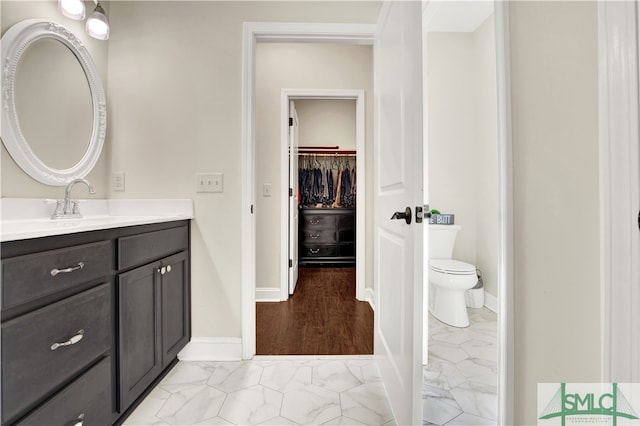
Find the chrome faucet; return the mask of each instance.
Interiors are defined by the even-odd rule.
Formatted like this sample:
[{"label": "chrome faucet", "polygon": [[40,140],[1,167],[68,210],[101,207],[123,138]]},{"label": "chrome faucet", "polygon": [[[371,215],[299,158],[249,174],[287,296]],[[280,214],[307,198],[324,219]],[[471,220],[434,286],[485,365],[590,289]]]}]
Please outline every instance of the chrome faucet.
[{"label": "chrome faucet", "polygon": [[82,216],[79,210],[79,201],[75,200],[71,200],[70,196],[73,186],[77,183],[82,183],[86,185],[90,194],[95,194],[95,191],[92,185],[86,179],[78,178],[70,181],[67,185],[65,191],[65,198],[62,200],[57,200],[56,208],[51,217],[52,219],[73,218],[81,218]]}]

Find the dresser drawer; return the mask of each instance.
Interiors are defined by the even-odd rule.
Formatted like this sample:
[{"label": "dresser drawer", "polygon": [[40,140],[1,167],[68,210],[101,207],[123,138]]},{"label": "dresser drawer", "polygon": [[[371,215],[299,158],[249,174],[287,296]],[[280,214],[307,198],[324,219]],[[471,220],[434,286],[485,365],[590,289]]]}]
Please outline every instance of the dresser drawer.
[{"label": "dresser drawer", "polygon": [[146,233],[118,239],[118,269],[124,269],[143,264],[188,248],[188,226],[180,227]]},{"label": "dresser drawer", "polygon": [[95,243],[11,258],[2,260],[2,308],[5,309],[91,281],[102,278],[108,275],[113,266],[112,244],[109,240]]},{"label": "dresser drawer", "polygon": [[336,234],[334,230],[328,229],[307,229],[302,232],[302,242],[317,243],[332,243],[336,241]]},{"label": "dresser drawer", "polygon": [[[3,423],[22,413],[72,377],[107,351],[112,345],[111,289],[109,284],[104,284],[2,324],[2,417]],[[64,344],[56,347],[55,342]]]},{"label": "dresser drawer", "polygon": [[331,214],[319,214],[303,214],[301,217],[303,228],[307,229],[322,228],[326,228],[335,229],[335,215]]},{"label": "dresser drawer", "polygon": [[113,409],[112,399],[111,358],[106,357],[58,393],[43,405],[21,421],[16,425],[23,426],[59,425],[64,426],[75,425],[81,422],[87,425],[96,426],[110,425]]},{"label": "dresser drawer", "polygon": [[337,256],[337,248],[335,244],[328,245],[320,244],[302,244],[302,251],[299,256],[306,257],[318,257]]}]

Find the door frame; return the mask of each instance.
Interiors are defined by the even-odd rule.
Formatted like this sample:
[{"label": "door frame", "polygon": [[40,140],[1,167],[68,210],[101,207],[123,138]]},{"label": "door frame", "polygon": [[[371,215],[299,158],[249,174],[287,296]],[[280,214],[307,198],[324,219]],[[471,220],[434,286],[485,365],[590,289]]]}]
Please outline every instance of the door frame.
[{"label": "door frame", "polygon": [[640,300],[640,267],[637,260],[640,255],[640,235],[636,218],[640,206],[639,119],[637,19],[639,18],[637,2],[598,2],[598,55],[599,107],[600,267],[601,307],[601,376],[603,382],[636,382],[640,380],[640,313],[636,310]]},{"label": "door frame", "polygon": [[[289,108],[289,101],[304,100],[356,100],[356,178],[361,190],[356,192],[356,206],[365,206],[365,190],[366,186],[365,175],[365,92],[361,89],[281,89],[281,146],[280,161],[281,165],[288,164],[289,148],[288,126]],[[365,274],[366,270],[365,255],[365,207],[356,208],[356,298],[361,301],[365,301]],[[288,283],[289,273],[289,239],[287,233],[281,231],[281,271],[280,300],[284,301],[289,299]],[[289,191],[289,173],[286,167],[281,167],[281,205],[280,212],[281,230],[289,229]]]},{"label": "door frame", "polygon": [[497,303],[498,307],[498,405],[497,420],[498,424],[514,424],[515,385],[514,380],[515,335],[514,294],[514,264],[513,177],[512,138],[510,40],[509,2],[494,0],[494,25],[496,49],[498,152],[499,214],[500,218],[499,255]]},{"label": "door frame", "polygon": [[250,22],[244,22],[243,27],[242,98],[242,167],[241,238],[241,298],[242,359],[250,359],[256,354],[256,304],[256,229],[253,211],[256,193],[255,182],[255,51],[257,42],[289,42],[367,44],[372,45],[374,41],[376,24],[342,24],[308,23]]},{"label": "door frame", "polygon": [[[241,265],[241,303],[242,359],[251,359],[256,353],[255,325],[256,281],[255,266],[256,252],[254,204],[256,191],[255,184],[255,47],[257,42],[311,42],[362,44],[374,44],[376,24],[348,24],[245,22],[243,28],[242,99],[242,155],[241,250],[242,254]],[[499,107],[500,205],[501,224],[498,304],[500,313],[498,319],[499,366],[498,389],[498,424],[513,424],[514,411],[514,392],[513,374],[514,370],[513,257],[513,198],[510,97],[509,26],[508,2],[495,1]]]}]

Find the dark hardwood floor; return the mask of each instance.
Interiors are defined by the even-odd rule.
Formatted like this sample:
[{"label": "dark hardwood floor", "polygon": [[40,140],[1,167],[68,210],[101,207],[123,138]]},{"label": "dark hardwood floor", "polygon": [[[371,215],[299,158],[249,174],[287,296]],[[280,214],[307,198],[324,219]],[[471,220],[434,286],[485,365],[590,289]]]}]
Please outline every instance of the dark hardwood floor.
[{"label": "dark hardwood floor", "polygon": [[373,311],[368,303],[355,300],[355,268],[341,268],[301,268],[295,293],[286,302],[261,302],[256,304],[256,345],[257,355],[352,355],[373,353]]}]

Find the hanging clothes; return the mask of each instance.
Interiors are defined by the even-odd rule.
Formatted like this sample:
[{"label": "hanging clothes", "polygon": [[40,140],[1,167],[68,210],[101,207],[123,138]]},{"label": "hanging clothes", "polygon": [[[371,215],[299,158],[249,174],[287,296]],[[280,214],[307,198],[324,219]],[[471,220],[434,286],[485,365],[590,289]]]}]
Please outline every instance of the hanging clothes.
[{"label": "hanging clothes", "polygon": [[340,170],[338,175],[337,190],[334,203],[333,203],[332,207],[336,208],[341,206],[340,201],[341,201],[342,187],[342,180],[343,172],[344,171]]},{"label": "hanging clothes", "polygon": [[304,206],[347,207],[355,207],[356,194],[355,167],[355,155],[345,156],[337,156],[333,154],[306,155],[301,154],[299,158],[299,180],[299,205]]}]

